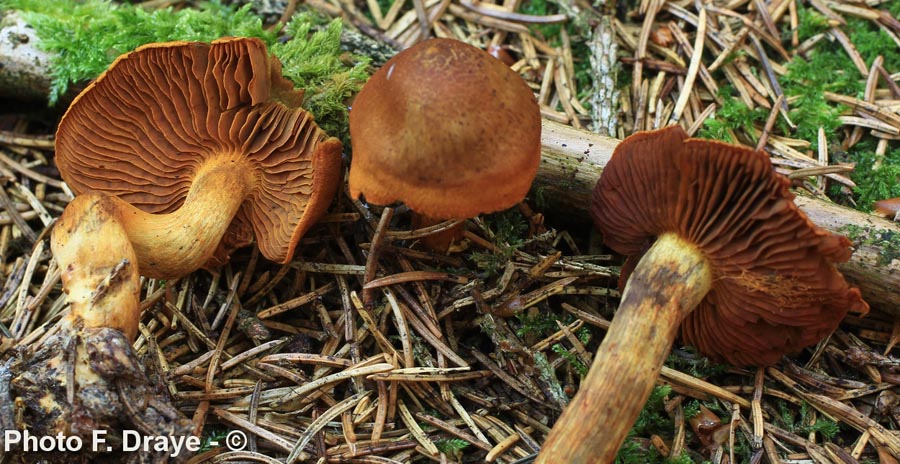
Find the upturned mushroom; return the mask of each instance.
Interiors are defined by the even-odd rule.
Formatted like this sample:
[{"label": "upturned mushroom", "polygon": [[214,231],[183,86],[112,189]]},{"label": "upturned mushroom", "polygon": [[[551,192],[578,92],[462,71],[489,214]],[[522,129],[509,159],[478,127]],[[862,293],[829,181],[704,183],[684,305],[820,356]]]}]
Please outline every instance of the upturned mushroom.
[{"label": "upturned mushroom", "polygon": [[107,429],[113,438],[123,428],[155,436],[181,436],[191,433],[192,425],[150,383],[131,348],[140,321],[139,274],[160,278],[178,278],[208,263],[226,236],[225,248],[238,245],[252,232],[264,257],[283,263],[290,260],[299,239],[324,212],[340,184],[341,143],[320,130],[300,104],[302,96],[280,73],[280,62],[268,55],[261,40],[231,38],[207,44],[178,42],[147,45],[123,56],[75,99],[59,125],[56,140],[56,162],[65,181],[79,195],[69,204],[52,232],[51,241],[70,309],[60,328],[11,369],[17,374],[8,381],[17,398],[22,398],[24,420],[37,435],[90,436],[95,429]]},{"label": "upturned mushroom", "polygon": [[770,364],[827,336],[848,312],[866,313],[868,309],[858,290],[849,286],[834,265],[851,256],[850,241],[814,226],[793,202],[788,180],[774,172],[767,155],[734,145],[689,138],[678,125],[665,129],[635,134],[619,144],[593,192],[591,214],[608,247],[637,261],[623,291],[619,309],[577,394],[554,426],[538,458],[540,463],[611,463],[653,387],[670,347],[680,330],[683,341],[713,359],[741,366]]},{"label": "upturned mushroom", "polygon": [[299,239],[325,212],[335,194],[341,178],[341,142],[323,132],[300,105],[303,95],[282,75],[280,62],[268,54],[261,40],[250,38],[229,38],[207,43],[173,42],[147,45],[118,58],[111,67],[75,99],[59,124],[56,141],[56,161],[63,178],[75,193],[95,192],[115,197],[105,203],[121,223],[135,250],[141,275],[169,279],[186,274],[210,261],[224,237],[254,237],[263,256],[281,264],[291,259]]},{"label": "upturned mushroom", "polygon": [[[125,230],[108,205],[113,197],[89,194],[78,197],[68,205],[53,229],[50,241],[70,307],[58,330],[27,351],[8,369],[11,376],[6,387],[17,400],[16,414],[22,417],[19,421],[3,423],[8,426],[27,422],[29,431],[37,436],[57,436],[96,437],[96,430],[105,429],[112,444],[121,438],[120,429],[135,430],[150,436],[184,436],[192,432],[192,423],[172,406],[169,399],[148,378],[131,347],[136,335],[140,318],[140,281],[135,254]],[[142,450],[139,454],[149,456],[155,453],[151,450]]]},{"label": "upturned mushroom", "polygon": [[535,176],[540,158],[541,117],[534,94],[521,77],[500,61],[474,46],[453,39],[431,39],[419,43],[397,54],[372,76],[354,100],[350,114],[350,132],[353,143],[353,156],[349,176],[350,195],[357,199],[363,194],[367,202],[384,206],[401,200],[412,210],[429,219],[419,224],[435,223],[449,219],[465,219],[511,207],[525,197]]}]

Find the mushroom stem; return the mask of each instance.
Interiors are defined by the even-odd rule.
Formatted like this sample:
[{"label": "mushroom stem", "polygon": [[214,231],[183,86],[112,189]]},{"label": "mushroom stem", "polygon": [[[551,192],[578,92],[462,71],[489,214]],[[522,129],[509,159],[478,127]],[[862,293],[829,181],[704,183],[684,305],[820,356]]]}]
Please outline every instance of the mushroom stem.
[{"label": "mushroom stem", "polygon": [[112,197],[93,194],[78,197],[67,206],[53,230],[51,237],[51,249],[61,270],[61,279],[71,307],[67,321],[73,325],[77,323],[87,328],[113,328],[119,330],[132,341],[137,334],[140,311],[140,284],[135,253],[120,221],[110,213],[109,203]]},{"label": "mushroom stem", "polygon": [[[424,247],[429,250],[437,253],[446,254],[452,245],[459,242],[464,238],[465,228],[464,222],[460,222],[451,227],[441,231],[422,237],[421,242]],[[414,229],[424,228],[440,224],[447,220],[412,211],[411,226]]]},{"label": "mushroom stem", "polygon": [[563,463],[611,463],[650,394],[682,321],[699,303],[709,291],[712,281],[712,273],[708,261],[696,247],[671,232],[660,236],[640,261],[626,285],[618,311],[579,390],[552,429],[536,462],[540,464]]},{"label": "mushroom stem", "polygon": [[215,159],[209,161],[201,167],[194,180],[181,207],[173,212],[164,214],[153,214],[142,211],[123,200],[113,197],[105,203],[121,222],[134,248],[141,274],[151,278],[170,279],[180,277],[201,267],[210,259],[239,208],[251,189],[254,181],[249,166],[231,159]]},{"label": "mushroom stem", "polygon": [[136,336],[140,314],[139,294],[140,290],[139,273],[156,278],[175,278],[201,267],[212,255],[242,202],[252,187],[253,179],[246,167],[229,160],[219,160],[202,165],[180,209],[168,214],[147,213],[116,197],[97,193],[90,193],[76,197],[66,208],[52,234],[51,248],[62,272],[61,276],[71,307],[68,322],[81,324],[86,328],[112,328],[120,330],[131,340]]}]

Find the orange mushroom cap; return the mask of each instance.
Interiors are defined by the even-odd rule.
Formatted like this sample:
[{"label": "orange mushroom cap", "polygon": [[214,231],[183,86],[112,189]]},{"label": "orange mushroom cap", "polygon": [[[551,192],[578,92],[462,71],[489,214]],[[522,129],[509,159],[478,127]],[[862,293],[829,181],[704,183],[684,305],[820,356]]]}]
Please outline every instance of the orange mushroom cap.
[{"label": "orange mushroom cap", "polygon": [[900,197],[892,198],[876,201],[873,206],[876,213],[883,215],[891,219],[895,218],[900,210]]},{"label": "orange mushroom cap", "polygon": [[227,38],[207,43],[173,42],[146,45],[120,57],[75,99],[59,125],[56,138],[56,161],[63,178],[75,193],[96,191],[114,195],[149,213],[167,213],[179,209],[197,173],[211,162],[229,162],[252,180],[252,189],[240,207],[227,235],[236,245],[251,226],[262,254],[270,260],[287,263],[304,232],[323,214],[335,195],[340,180],[341,142],[323,132],[300,104],[303,94],[281,75],[281,63],[267,53],[263,42],[254,38]]},{"label": "orange mushroom cap", "polygon": [[535,176],[540,158],[540,113],[533,92],[517,74],[504,64],[478,48],[453,39],[429,39],[400,52],[374,74],[355,99],[350,114],[350,132],[353,143],[353,157],[349,177],[350,194],[356,199],[363,193],[369,202],[383,205],[401,201],[418,213],[437,218],[466,218],[511,207],[525,197]]},{"label": "orange mushroom cap", "polygon": [[635,134],[619,144],[593,192],[591,214],[607,245],[635,262],[661,233],[674,232],[697,247],[713,268],[712,288],[697,308],[687,316],[680,329],[683,340],[711,358],[737,365],[764,365],[776,362],[782,356],[815,343],[834,330],[848,311],[863,313],[869,311],[857,288],[851,288],[834,265],[851,257],[850,242],[846,237],[834,235],[814,225],[794,203],[788,180],[774,172],[767,154],[720,142],[692,139],[677,125],[664,129]]}]

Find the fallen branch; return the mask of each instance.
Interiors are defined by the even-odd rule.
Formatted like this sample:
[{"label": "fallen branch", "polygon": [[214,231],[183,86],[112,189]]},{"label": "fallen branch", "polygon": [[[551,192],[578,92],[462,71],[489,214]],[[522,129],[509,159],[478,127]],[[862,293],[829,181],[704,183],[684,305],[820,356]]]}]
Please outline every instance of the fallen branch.
[{"label": "fallen branch", "polygon": [[50,90],[50,64],[51,56],[46,52],[38,48],[39,41],[33,28],[24,21],[18,13],[11,11],[4,15],[0,12],[0,58],[0,96],[16,97],[22,99],[46,99]]},{"label": "fallen branch", "polygon": [[[797,196],[794,201],[814,223],[832,232],[848,236],[854,244],[854,253],[850,260],[840,266],[847,279],[859,287],[869,303],[891,314],[900,315],[900,276],[900,225],[886,219],[814,198]],[[544,119],[542,138],[542,159],[534,186],[549,210],[588,217],[591,192],[619,141]]]}]

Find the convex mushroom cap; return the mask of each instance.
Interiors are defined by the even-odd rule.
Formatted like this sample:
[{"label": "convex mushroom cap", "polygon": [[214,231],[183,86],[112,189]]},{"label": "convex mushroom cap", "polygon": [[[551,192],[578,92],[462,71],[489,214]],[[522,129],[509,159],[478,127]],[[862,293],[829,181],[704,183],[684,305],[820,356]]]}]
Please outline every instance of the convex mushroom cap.
[{"label": "convex mushroom cap", "polygon": [[682,324],[682,340],[715,360],[741,366],[773,364],[784,355],[814,344],[833,331],[848,312],[866,313],[868,309],[857,288],[851,288],[834,265],[851,257],[850,240],[816,227],[794,203],[789,181],[773,171],[768,155],[743,147],[712,141],[689,138],[679,126],[636,134],[618,147],[595,188],[591,208],[591,214],[608,247],[629,257],[629,264],[635,264],[658,236],[670,231],[699,249],[712,269],[712,283],[708,294]]},{"label": "convex mushroom cap", "polygon": [[353,157],[349,177],[350,194],[356,199],[363,193],[368,202],[381,205],[402,201],[414,211],[433,218],[461,219],[509,208],[524,199],[536,174],[540,158],[540,112],[533,93],[521,77],[500,61],[476,47],[451,39],[429,39],[398,53],[373,75],[354,100],[350,116],[350,131],[353,144]]},{"label": "convex mushroom cap", "polygon": [[[289,261],[300,238],[325,211],[335,195],[340,179],[340,142],[324,133],[300,104],[303,94],[281,75],[281,62],[268,54],[262,41],[252,38],[225,38],[212,43],[174,42],[146,45],[118,58],[109,69],[76,98],[59,125],[56,141],[56,161],[64,180],[78,194],[94,190],[123,199],[121,215],[133,241],[142,274],[158,277],[172,277],[192,271],[210,259],[230,224],[227,236],[238,243],[253,234],[264,257],[282,263]],[[168,248],[161,251],[152,247],[169,243]]]}]

